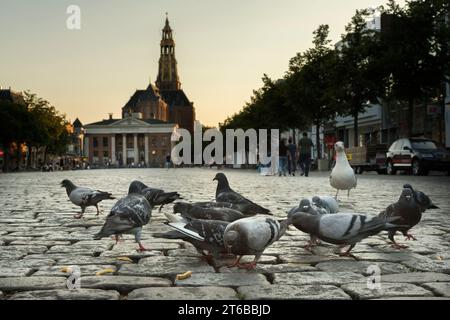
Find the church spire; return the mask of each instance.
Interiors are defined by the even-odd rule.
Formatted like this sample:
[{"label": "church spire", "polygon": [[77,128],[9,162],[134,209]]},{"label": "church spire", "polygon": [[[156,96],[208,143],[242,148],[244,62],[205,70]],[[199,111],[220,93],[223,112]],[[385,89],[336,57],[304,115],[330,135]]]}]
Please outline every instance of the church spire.
[{"label": "church spire", "polygon": [[166,12],[166,19],[164,28],[162,30],[162,38],[160,46],[161,50],[159,64],[159,69],[156,84],[161,91],[166,90],[179,90],[181,86],[177,70],[177,62],[175,56],[175,43],[173,39],[173,35],[172,30],[169,22],[168,15]]}]

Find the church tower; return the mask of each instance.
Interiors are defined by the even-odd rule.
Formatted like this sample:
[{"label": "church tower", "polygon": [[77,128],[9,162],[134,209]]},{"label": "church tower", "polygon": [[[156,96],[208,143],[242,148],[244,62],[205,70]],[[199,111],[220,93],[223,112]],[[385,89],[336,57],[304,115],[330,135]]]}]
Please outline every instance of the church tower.
[{"label": "church tower", "polygon": [[166,13],[166,20],[165,25],[162,31],[162,39],[160,45],[161,50],[160,55],[158,76],[156,82],[157,87],[162,91],[175,90],[179,90],[181,87],[177,70],[177,62],[175,56],[175,43],[173,39],[172,29],[171,29],[168,18]]}]

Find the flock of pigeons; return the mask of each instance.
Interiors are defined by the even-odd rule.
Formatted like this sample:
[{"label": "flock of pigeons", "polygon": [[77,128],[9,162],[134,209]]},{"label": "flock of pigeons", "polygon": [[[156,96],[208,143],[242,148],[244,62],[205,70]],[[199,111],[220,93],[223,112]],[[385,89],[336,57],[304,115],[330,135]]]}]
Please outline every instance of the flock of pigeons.
[{"label": "flock of pigeons", "polygon": [[[376,216],[370,217],[361,214],[340,212],[337,197],[321,196],[301,200],[299,206],[291,209],[288,213],[286,219],[276,220],[269,211],[232,190],[224,173],[217,173],[214,179],[218,182],[216,192],[215,201],[190,203],[180,201],[174,202],[173,213],[164,213],[168,221],[164,222],[174,230],[153,235],[154,237],[170,239],[180,239],[190,242],[206,259],[216,259],[222,256],[235,256],[236,260],[230,265],[253,270],[265,249],[283,236],[290,225],[310,235],[310,241],[304,248],[309,251],[321,241],[338,245],[340,255],[354,257],[350,252],[357,243],[386,229],[393,247],[399,249],[408,247],[395,242],[394,236],[398,230],[408,239],[415,239],[408,231],[420,221],[423,212],[428,209],[437,208],[425,193],[415,190],[410,184],[405,184],[398,201],[390,205]],[[113,236],[117,243],[121,234],[133,234],[139,246],[138,252],[148,250],[141,244],[141,233],[143,226],[149,223],[153,208],[160,206],[160,210],[165,205],[181,199],[177,192],[169,192],[149,187],[139,181],[134,181],[129,186],[128,195],[118,200],[111,210],[101,230],[95,235],[94,239]],[[74,216],[81,219],[87,206],[95,206],[99,215],[98,202],[107,199],[114,199],[110,193],[76,186],[69,180],[65,180],[60,184],[65,188],[72,203],[81,207],[82,212]],[[336,164],[330,176],[330,184],[338,190],[349,190],[356,187],[356,179],[347,160],[342,142],[337,142],[335,148],[337,153]],[[240,263],[243,255],[255,255],[254,260],[248,263]],[[340,251],[348,246],[345,252]]]}]

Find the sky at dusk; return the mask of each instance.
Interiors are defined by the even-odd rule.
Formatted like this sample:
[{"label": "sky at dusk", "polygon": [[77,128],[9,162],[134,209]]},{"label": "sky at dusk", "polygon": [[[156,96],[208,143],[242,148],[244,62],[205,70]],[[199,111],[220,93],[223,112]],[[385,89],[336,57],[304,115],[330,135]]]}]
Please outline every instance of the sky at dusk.
[{"label": "sky at dusk", "polygon": [[[18,91],[29,90],[48,100],[72,122],[77,117],[85,124],[105,119],[110,112],[120,119],[122,108],[136,89],[145,89],[150,81],[154,82],[157,75],[161,34],[167,11],[174,34],[179,74],[183,89],[196,108],[197,119],[206,125],[215,125],[239,110],[249,100],[253,90],[260,87],[263,72],[274,78],[282,77],[288,66],[289,59],[297,53],[311,47],[312,33],[320,24],[330,24],[332,42],[337,42],[355,10],[385,4],[386,0],[229,0],[225,1],[207,0],[38,0],[0,0],[0,38],[2,42],[0,53],[0,86]],[[65,11],[69,5],[78,5],[81,9],[81,30],[70,30],[65,26],[68,15]]]}]

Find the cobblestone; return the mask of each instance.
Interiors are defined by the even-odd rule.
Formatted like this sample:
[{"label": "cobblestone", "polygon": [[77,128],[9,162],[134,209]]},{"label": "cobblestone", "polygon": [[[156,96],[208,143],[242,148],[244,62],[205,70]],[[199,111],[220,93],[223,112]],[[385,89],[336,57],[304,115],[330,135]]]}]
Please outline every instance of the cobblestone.
[{"label": "cobblestone", "polygon": [[[393,176],[366,174],[358,176],[358,186],[349,197],[343,195],[339,198],[341,211],[375,215],[397,199],[403,184],[409,183],[427,194],[440,209],[425,211],[421,222],[410,231],[419,241],[407,241],[398,233],[396,240],[410,247],[401,251],[391,248],[385,232],[362,241],[352,250],[357,259],[336,256],[337,246],[324,243],[314,248],[312,253],[302,249],[310,237],[291,226],[284,236],[265,251],[256,269],[251,271],[223,266],[226,260],[210,265],[204,261],[192,245],[183,241],[155,238],[153,234],[170,230],[163,222],[165,218],[163,212],[153,211],[152,220],[142,231],[143,244],[152,251],[137,253],[133,235],[124,235],[124,241],[116,244],[112,239],[93,240],[93,235],[98,232],[115,201],[105,201],[100,204],[103,214],[96,218],[95,208],[88,208],[84,218],[76,221],[72,216],[81,210],[70,203],[64,190],[59,185],[62,179],[70,179],[78,184],[112,192],[118,198],[126,194],[130,182],[136,178],[155,187],[178,191],[186,201],[208,201],[214,198],[216,184],[211,180],[217,171],[210,169],[121,169],[117,170],[92,170],[68,172],[0,174],[1,183],[9,188],[0,188],[0,298],[19,299],[235,299],[438,299],[448,298],[450,289],[450,228],[448,224],[450,178],[443,176],[414,177],[401,175]],[[263,177],[253,171],[241,170],[226,170],[231,186],[254,201],[270,209],[276,218],[282,219],[290,208],[297,205],[302,197],[335,193],[328,183],[328,173],[312,172],[310,177]],[[80,266],[82,289],[68,291],[65,278],[70,275],[61,271],[61,267]],[[380,267],[382,290],[371,290],[367,288],[368,267],[374,265]],[[175,275],[191,271],[193,276],[184,280],[175,280]],[[109,268],[113,272],[102,276],[95,276],[96,272]],[[167,205],[162,211],[171,212],[171,205]],[[254,257],[248,256],[241,261],[250,261]]]}]

